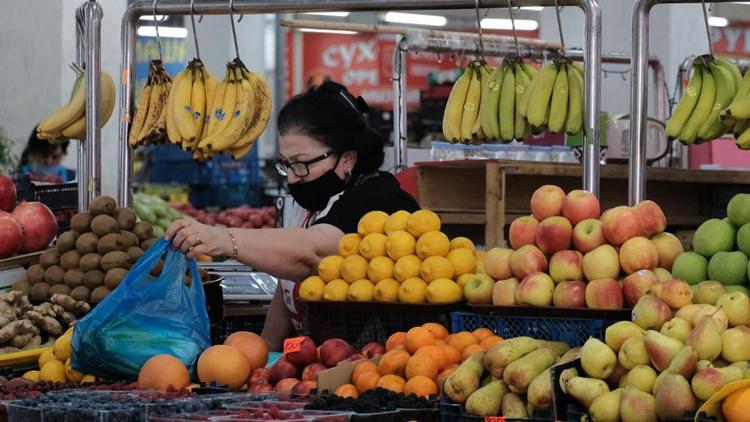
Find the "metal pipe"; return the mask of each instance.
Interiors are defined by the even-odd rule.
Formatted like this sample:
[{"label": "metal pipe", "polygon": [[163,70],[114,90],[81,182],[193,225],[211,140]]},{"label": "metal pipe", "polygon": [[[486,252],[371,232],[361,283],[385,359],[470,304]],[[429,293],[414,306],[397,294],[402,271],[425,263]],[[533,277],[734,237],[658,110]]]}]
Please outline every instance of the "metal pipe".
[{"label": "metal pipe", "polygon": [[132,160],[131,151],[128,144],[128,133],[134,96],[135,78],[135,60],[136,24],[138,17],[128,9],[122,20],[121,41],[122,47],[121,58],[119,104],[118,159],[118,181],[117,185],[118,195],[118,203],[124,207],[130,206],[132,201],[132,194],[130,190],[132,174]]},{"label": "metal pipe", "polygon": [[88,178],[86,182],[87,206],[97,196],[101,194],[101,141],[100,110],[101,94],[100,90],[101,68],[101,29],[102,9],[94,0],[84,3],[83,10],[85,21],[87,50],[86,55],[86,77],[85,81],[86,97],[86,151],[87,167],[89,171]]},{"label": "metal pipe", "polygon": [[[88,173],[86,169],[86,143],[82,140],[78,140],[76,147],[77,160],[76,165],[76,177],[78,185],[78,196],[77,200],[79,213],[87,210],[87,192],[85,189],[85,182],[88,178]],[[85,62],[85,54],[86,50],[84,36],[84,27],[83,6],[79,6],[76,10],[75,16],[76,24],[76,64],[80,66]]]},{"label": "metal pipe", "polygon": [[599,197],[599,171],[600,164],[599,160],[600,144],[600,121],[599,117],[601,105],[600,103],[601,93],[600,85],[601,77],[601,9],[597,0],[590,0],[581,2],[586,21],[586,41],[584,55],[588,58],[584,61],[585,71],[585,125],[583,157],[583,188]]},{"label": "metal pipe", "polygon": [[392,76],[394,93],[393,102],[393,124],[394,166],[397,171],[408,166],[408,147],[407,124],[407,106],[406,83],[406,56],[407,52],[406,43],[406,36],[402,36],[397,44],[393,54]]}]

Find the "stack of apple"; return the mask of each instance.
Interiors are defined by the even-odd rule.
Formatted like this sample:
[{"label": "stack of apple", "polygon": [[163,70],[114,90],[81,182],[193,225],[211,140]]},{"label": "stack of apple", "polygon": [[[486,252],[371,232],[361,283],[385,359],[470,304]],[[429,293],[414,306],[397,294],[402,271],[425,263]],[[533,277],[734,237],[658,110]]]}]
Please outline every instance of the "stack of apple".
[{"label": "stack of apple", "polygon": [[318,347],[311,338],[304,336],[293,340],[299,341],[299,350],[284,353],[270,368],[259,368],[253,370],[248,381],[249,388],[248,392],[253,393],[270,392],[302,394],[308,394],[313,390],[317,389],[317,373],[335,366],[344,361],[353,361],[382,355],[385,351],[384,346],[378,343],[371,343],[366,345],[358,352],[348,343],[344,340],[335,338],[327,340]]},{"label": "stack of apple", "polygon": [[693,251],[683,253],[674,261],[673,277],[687,281],[692,285],[708,280],[718,281],[724,285],[728,291],[740,291],[748,294],[748,278],[750,278],[750,265],[748,261],[750,254],[750,194],[737,194],[729,202],[727,208],[727,219],[710,219],[701,224],[694,234],[692,246]]},{"label": "stack of apple", "polygon": [[586,407],[595,421],[648,421],[677,419],[695,412],[701,402],[705,401],[727,384],[744,379],[750,379],[750,297],[740,292],[723,293],[717,297],[715,289],[696,290],[697,300],[712,303],[691,304],[692,291],[685,281],[674,280],[665,288],[670,291],[663,295],[666,301],[648,293],[641,297],[633,310],[633,322],[621,321],[607,328],[604,342],[591,338],[581,347],[581,364],[584,374],[568,373],[563,379],[566,392]]},{"label": "stack of apple", "polygon": [[220,224],[232,228],[276,228],[276,223],[275,219],[276,211],[274,207],[270,207],[254,208],[248,205],[231,208],[218,212],[214,212],[201,209],[196,209],[189,203],[174,206],[177,210],[193,218],[198,222],[209,225],[215,225]]},{"label": "stack of apple", "polygon": [[47,206],[40,202],[22,202],[16,206],[16,190],[12,180],[0,173],[0,259],[8,258],[17,254],[29,253],[39,251],[47,247],[56,236],[58,225],[55,216]]},{"label": "stack of apple", "polygon": [[652,201],[644,201],[633,207],[620,206],[607,210],[600,215],[600,203],[592,193],[576,189],[567,194],[557,186],[543,185],[533,193],[530,204],[532,215],[518,218],[510,225],[509,240],[512,248],[494,248],[487,252],[484,262],[485,275],[478,275],[464,285],[464,295],[470,303],[489,304],[506,306],[515,305],[573,307],[587,307],[597,309],[619,309],[633,306],[638,298],[628,294],[629,284],[643,277],[669,279],[673,261],[684,249],[675,235],[665,233],[666,219],[660,207]]}]

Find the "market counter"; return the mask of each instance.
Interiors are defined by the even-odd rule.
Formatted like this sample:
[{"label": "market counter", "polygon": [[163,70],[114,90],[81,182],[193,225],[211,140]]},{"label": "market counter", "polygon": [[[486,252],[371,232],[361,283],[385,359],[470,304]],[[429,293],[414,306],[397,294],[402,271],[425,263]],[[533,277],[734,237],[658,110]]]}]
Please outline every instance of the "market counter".
[{"label": "market counter", "polygon": [[[581,188],[582,166],[577,164],[492,160],[453,161],[417,163],[417,181],[420,206],[435,211],[445,224],[470,225],[484,225],[484,240],[487,247],[504,245],[507,226],[516,218],[530,213],[528,206],[532,194],[537,187],[544,184],[555,184],[567,191]],[[662,207],[671,229],[696,227],[708,218],[722,217],[727,203],[736,192],[750,191],[750,172],[734,171],[702,171],[686,169],[647,168],[647,198],[655,201]],[[628,166],[609,164],[601,167],[600,199],[603,210],[628,202]]]}]

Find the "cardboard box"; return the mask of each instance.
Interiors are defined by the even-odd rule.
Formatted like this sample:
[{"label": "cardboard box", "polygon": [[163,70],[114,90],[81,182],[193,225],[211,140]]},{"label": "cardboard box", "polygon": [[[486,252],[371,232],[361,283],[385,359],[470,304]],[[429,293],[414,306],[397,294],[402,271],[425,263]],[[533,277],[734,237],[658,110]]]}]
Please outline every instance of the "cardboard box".
[{"label": "cardboard box", "polygon": [[320,393],[327,390],[333,392],[342,385],[351,383],[352,374],[355,368],[361,363],[368,361],[375,363],[377,365],[379,362],[380,358],[379,356],[368,360],[364,359],[353,361],[345,361],[340,363],[335,367],[317,373],[317,388]]}]

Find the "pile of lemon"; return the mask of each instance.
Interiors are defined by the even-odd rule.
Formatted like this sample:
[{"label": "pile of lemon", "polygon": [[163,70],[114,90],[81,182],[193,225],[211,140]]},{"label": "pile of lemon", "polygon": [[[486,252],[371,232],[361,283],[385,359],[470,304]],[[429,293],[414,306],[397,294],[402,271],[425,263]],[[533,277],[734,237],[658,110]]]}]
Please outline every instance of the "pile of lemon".
[{"label": "pile of lemon", "polygon": [[431,303],[450,303],[460,301],[463,295],[463,286],[477,271],[483,261],[482,252],[476,252],[474,244],[466,237],[458,237],[451,240],[442,232],[440,219],[433,211],[421,210],[413,213],[399,211],[390,215],[381,211],[372,211],[363,216],[358,224],[357,233],[347,234],[342,237],[338,245],[338,255],[328,256],[320,261],[317,276],[311,276],[302,282],[299,289],[300,298],[305,301],[400,302],[412,304]]}]

